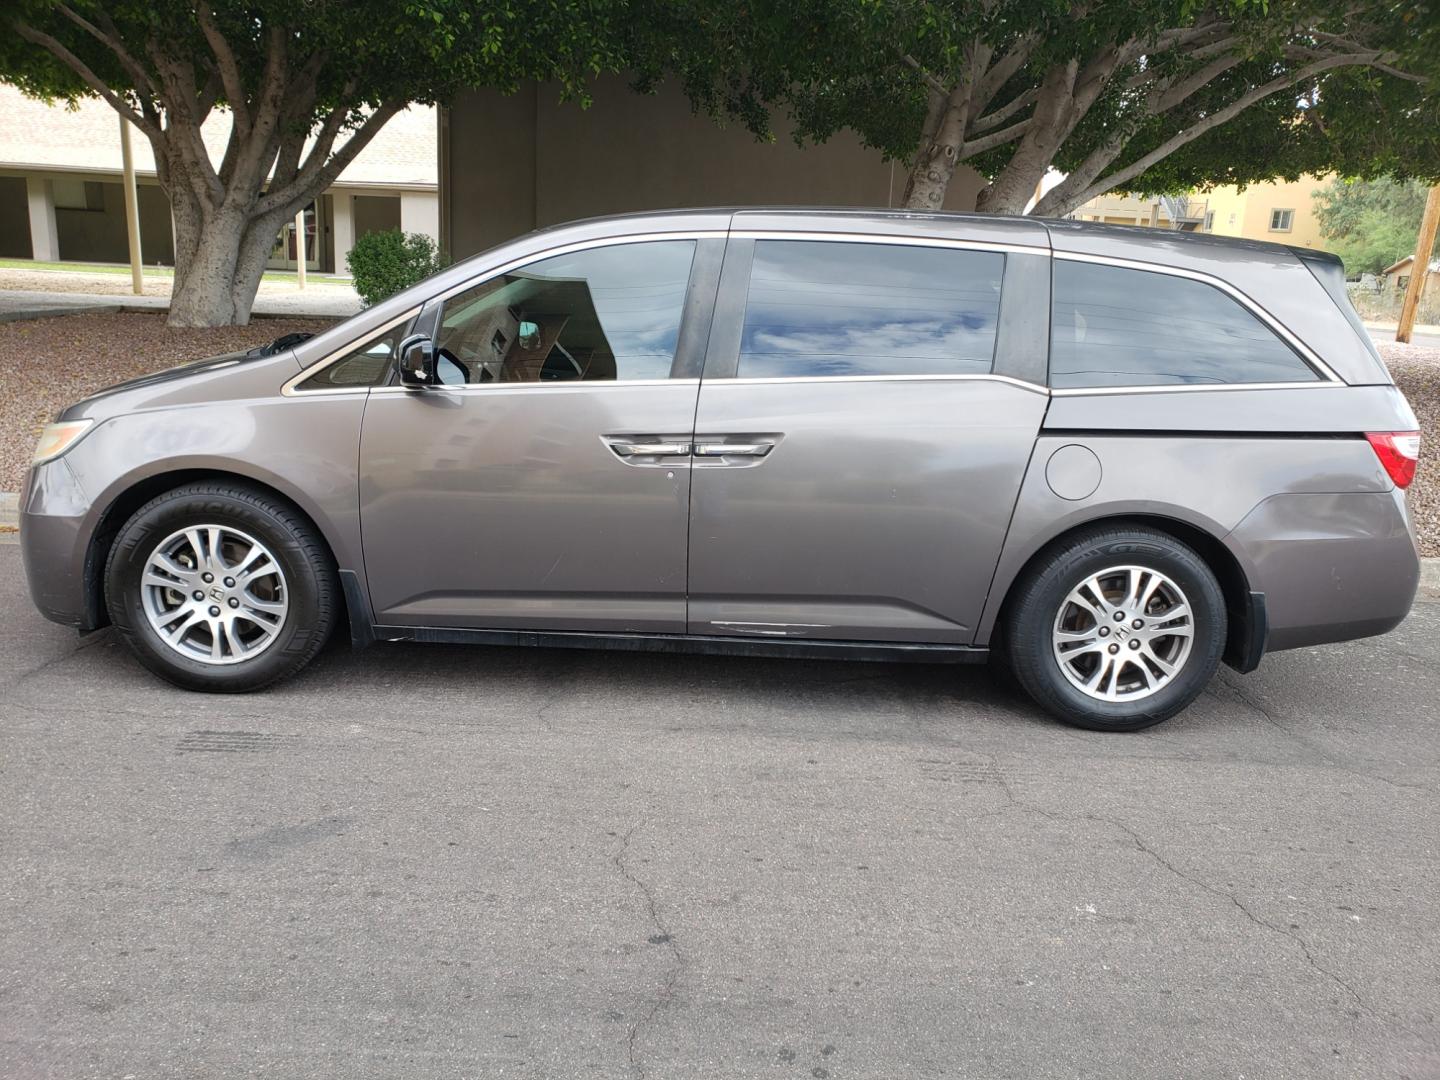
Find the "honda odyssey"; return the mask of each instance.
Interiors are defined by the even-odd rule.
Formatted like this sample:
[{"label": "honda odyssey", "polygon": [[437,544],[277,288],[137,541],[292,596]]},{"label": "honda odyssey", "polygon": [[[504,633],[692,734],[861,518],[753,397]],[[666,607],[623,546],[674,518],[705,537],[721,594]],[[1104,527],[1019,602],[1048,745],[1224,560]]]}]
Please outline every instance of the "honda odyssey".
[{"label": "honda odyssey", "polygon": [[46,617],[87,631],[113,623],[146,667],[190,690],[249,691],[299,671],[339,625],[354,643],[420,641],[951,662],[1002,656],[1039,705],[1068,722],[1101,730],[1136,730],[1170,717],[1196,698],[1222,662],[1248,673],[1267,652],[1384,633],[1404,619],[1418,584],[1418,557],[1403,495],[1419,457],[1417,423],[1348,302],[1339,260],[1318,252],[1242,240],[1071,222],[939,214],[785,209],[659,213],[588,221],[534,233],[455,265],[326,331],[132,380],[65,409],[44,431],[22,499],[22,541],[32,598]]}]

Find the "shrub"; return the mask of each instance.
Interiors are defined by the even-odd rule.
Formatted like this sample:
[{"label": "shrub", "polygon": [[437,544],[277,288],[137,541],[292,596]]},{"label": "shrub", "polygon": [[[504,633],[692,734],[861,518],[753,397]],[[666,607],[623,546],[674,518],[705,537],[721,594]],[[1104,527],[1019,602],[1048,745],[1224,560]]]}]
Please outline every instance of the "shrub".
[{"label": "shrub", "polygon": [[406,233],[396,229],[366,233],[360,237],[346,257],[346,262],[354,281],[354,287],[366,305],[371,306],[435,273],[445,265],[433,240],[425,234]]}]

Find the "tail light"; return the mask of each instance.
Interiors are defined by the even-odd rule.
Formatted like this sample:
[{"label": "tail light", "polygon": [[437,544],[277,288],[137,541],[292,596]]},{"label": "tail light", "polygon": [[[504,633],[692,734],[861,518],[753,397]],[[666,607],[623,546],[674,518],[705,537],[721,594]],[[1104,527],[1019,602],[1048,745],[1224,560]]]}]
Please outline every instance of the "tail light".
[{"label": "tail light", "polygon": [[1399,432],[1370,432],[1366,436],[1380,461],[1396,487],[1404,489],[1414,480],[1420,450],[1421,434],[1417,431]]}]

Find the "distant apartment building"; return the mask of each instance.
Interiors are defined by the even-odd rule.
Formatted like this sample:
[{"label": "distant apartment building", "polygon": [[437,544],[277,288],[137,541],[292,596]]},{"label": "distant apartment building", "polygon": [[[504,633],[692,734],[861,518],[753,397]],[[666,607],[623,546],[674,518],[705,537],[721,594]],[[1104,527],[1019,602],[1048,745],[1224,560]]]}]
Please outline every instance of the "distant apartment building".
[{"label": "distant apartment building", "polygon": [[[105,103],[87,99],[75,109],[44,104],[0,84],[0,256],[44,261],[127,262],[129,258],[123,198],[119,116]],[[437,184],[437,122],[433,108],[413,108],[395,117],[304,213],[306,267],[312,271],[345,273],[345,257],[358,237],[369,231],[398,228],[440,238]],[[175,258],[169,204],[158,183],[149,143],[140,133],[132,131],[143,263],[170,266]],[[295,269],[299,253],[294,223],[288,223],[277,237],[269,267]],[[230,114],[217,110],[205,125],[203,135],[213,161],[221,161],[229,132]]]},{"label": "distant apartment building", "polygon": [[1185,196],[1172,197],[1123,195],[1113,193],[1099,196],[1084,204],[1069,216],[1076,220],[1169,229],[1180,231],[1200,231],[1204,224],[1207,207],[1205,197]]},{"label": "distant apartment building", "polygon": [[1162,197],[1109,194],[1090,200],[1071,215],[1074,219],[1209,233],[1271,241],[1302,247],[1321,249],[1325,246],[1315,208],[1316,194],[1325,184],[1325,179],[1308,176],[1292,182],[1281,180],[1252,184],[1243,189],[1227,186],[1176,197]]}]

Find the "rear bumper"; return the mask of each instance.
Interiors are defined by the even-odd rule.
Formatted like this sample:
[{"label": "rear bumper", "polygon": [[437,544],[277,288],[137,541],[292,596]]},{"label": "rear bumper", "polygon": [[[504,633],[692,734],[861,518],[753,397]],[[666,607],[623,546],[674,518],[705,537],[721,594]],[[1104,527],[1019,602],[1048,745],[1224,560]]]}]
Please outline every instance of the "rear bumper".
[{"label": "rear bumper", "polygon": [[1324,494],[1280,494],[1264,500],[1245,517],[1227,539],[1231,545],[1243,551],[1251,568],[1250,589],[1264,593],[1268,630],[1266,652],[1383,634],[1398,625],[1408,614],[1418,586],[1420,562],[1401,491]]},{"label": "rear bumper", "polygon": [[101,623],[100,615],[90,597],[87,582],[97,579],[86,563],[90,547],[88,531],[89,503],[64,458],[31,469],[20,503],[20,546],[32,602],[47,619],[81,629],[93,629]]}]

